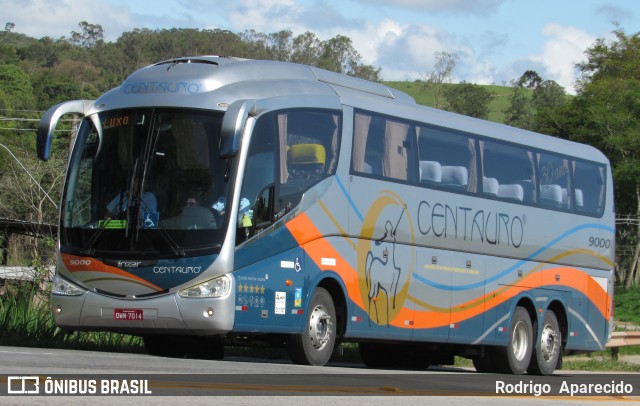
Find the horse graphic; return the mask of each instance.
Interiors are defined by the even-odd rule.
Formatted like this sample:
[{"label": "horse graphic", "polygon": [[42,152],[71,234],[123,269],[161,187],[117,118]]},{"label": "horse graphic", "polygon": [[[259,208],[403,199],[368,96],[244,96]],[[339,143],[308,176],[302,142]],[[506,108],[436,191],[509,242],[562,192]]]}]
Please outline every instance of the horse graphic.
[{"label": "horse graphic", "polygon": [[371,248],[367,253],[366,260],[365,275],[368,291],[368,303],[370,319],[371,323],[372,308],[372,303],[375,310],[376,322],[380,325],[380,315],[378,307],[378,301],[381,290],[385,293],[386,301],[385,305],[386,311],[386,325],[389,326],[390,316],[389,317],[390,300],[392,309],[396,309],[396,296],[402,271],[401,267],[397,266],[396,261],[396,232],[400,222],[404,214],[404,207],[395,225],[388,219],[385,223],[385,228],[384,235],[374,241]]}]

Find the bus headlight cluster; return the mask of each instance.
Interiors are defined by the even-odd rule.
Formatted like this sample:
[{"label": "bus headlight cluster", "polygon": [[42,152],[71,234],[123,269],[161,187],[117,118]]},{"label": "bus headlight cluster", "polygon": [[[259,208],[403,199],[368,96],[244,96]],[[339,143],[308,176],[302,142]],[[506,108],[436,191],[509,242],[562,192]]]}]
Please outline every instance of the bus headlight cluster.
[{"label": "bus headlight cluster", "polygon": [[72,296],[76,296],[84,294],[85,290],[70,282],[65,279],[57,273],[56,273],[53,279],[52,284],[52,293],[57,295]]},{"label": "bus headlight cluster", "polygon": [[209,298],[226,296],[229,292],[231,284],[229,277],[225,275],[211,280],[206,281],[197,285],[183,289],[178,292],[181,297],[195,298],[200,297],[205,297]]}]

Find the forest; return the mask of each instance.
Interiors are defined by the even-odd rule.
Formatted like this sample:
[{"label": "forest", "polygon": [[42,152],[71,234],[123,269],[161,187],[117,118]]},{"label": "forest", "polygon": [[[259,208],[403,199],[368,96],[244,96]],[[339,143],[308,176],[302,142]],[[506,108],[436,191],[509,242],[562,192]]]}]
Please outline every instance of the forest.
[{"label": "forest", "polygon": [[[34,38],[15,32],[15,24],[7,22],[0,39],[0,219],[15,219],[36,223],[57,224],[58,204],[74,121],[68,120],[62,130],[57,132],[51,161],[39,163],[35,154],[35,128],[42,112],[57,102],[78,99],[92,99],[120,84],[127,75],[140,67],[172,57],[208,54],[301,63],[373,81],[382,81],[380,68],[364,64],[350,38],[340,35],[323,41],[311,32],[296,35],[286,30],[274,33],[260,33],[253,30],[237,33],[224,30],[174,29],[153,30],[139,29],[123,33],[115,42],[105,42],[101,25],[83,21],[67,38]],[[387,84],[408,92],[420,103],[480,118],[490,118],[497,98],[501,99],[498,117],[506,124],[593,145],[609,156],[613,168],[617,217],[617,283],[625,287],[636,286],[640,280],[640,116],[640,33],[629,34],[617,25],[611,40],[600,39],[584,51],[585,60],[577,65],[580,75],[575,95],[570,96],[554,81],[546,80],[533,70],[528,70],[505,87],[476,85],[471,83],[452,83],[457,55],[437,52],[435,67],[425,67],[425,75],[413,82]],[[8,255],[10,265],[45,265],[51,262],[55,239],[12,236]],[[8,237],[0,232],[0,240]]]}]

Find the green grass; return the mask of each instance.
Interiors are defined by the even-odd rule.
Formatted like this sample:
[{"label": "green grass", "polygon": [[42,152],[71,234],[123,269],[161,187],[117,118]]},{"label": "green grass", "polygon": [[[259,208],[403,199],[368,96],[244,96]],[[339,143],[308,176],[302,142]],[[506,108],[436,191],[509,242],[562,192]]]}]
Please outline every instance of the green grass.
[{"label": "green grass", "polygon": [[102,351],[135,352],[143,352],[142,342],[140,338],[134,336],[112,333],[89,332],[85,333],[79,332],[67,334],[55,325],[49,308],[48,291],[41,288],[42,282],[7,281],[1,286],[0,299],[0,332],[0,345],[15,346],[80,349]]},{"label": "green grass", "polygon": [[620,287],[617,287],[614,296],[614,319],[617,321],[632,323],[640,325],[640,287],[637,287],[626,290]]}]

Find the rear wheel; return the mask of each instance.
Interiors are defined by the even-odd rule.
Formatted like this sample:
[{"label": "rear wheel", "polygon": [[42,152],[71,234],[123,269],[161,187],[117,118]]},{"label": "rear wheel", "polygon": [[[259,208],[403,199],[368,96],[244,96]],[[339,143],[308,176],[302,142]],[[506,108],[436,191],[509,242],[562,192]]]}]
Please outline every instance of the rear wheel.
[{"label": "rear wheel", "polygon": [[540,375],[549,375],[553,373],[557,367],[561,358],[562,346],[562,334],[555,313],[551,310],[546,310],[539,338],[537,340],[533,351],[533,355],[528,370],[529,373]]},{"label": "rear wheel", "polygon": [[509,339],[506,347],[496,347],[494,350],[494,357],[493,364],[498,372],[518,375],[525,373],[529,365],[532,356],[533,336],[533,330],[531,320],[529,314],[524,307],[518,306],[515,310],[509,331]]},{"label": "rear wheel", "polygon": [[287,341],[288,352],[292,361],[297,364],[308,365],[323,365],[327,363],[331,357],[336,340],[336,313],[334,304],[330,294],[323,288],[317,288],[312,297],[307,318],[307,325],[304,333],[300,334],[291,335]]}]

